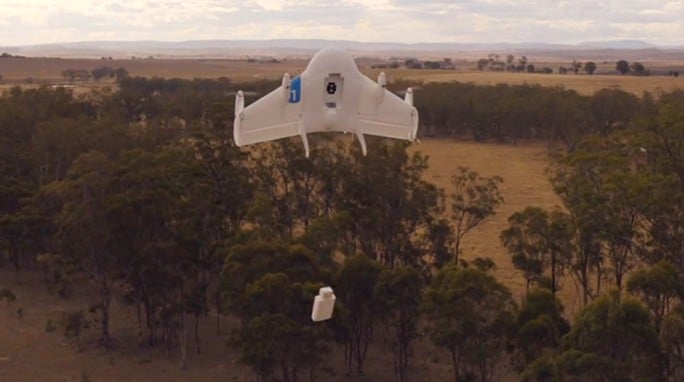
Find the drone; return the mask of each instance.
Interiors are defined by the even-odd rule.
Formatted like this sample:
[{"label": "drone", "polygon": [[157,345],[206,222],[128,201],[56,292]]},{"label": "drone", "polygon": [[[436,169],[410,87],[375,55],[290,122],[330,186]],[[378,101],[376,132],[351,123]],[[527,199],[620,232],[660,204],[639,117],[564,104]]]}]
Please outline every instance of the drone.
[{"label": "drone", "polygon": [[237,91],[235,103],[234,140],[238,147],[251,144],[276,140],[299,135],[303,143],[306,157],[310,157],[307,133],[332,132],[354,133],[357,137],[364,156],[368,152],[364,134],[411,141],[415,141],[418,125],[418,111],[413,105],[413,90],[408,88],[403,99],[386,89],[386,77],[384,72],[380,73],[377,82],[363,75],[359,70],[351,54],[341,49],[327,48],[315,54],[302,74],[291,79],[288,73],[283,74],[282,85],[245,108],[243,91]]},{"label": "drone", "polygon": [[[408,87],[403,100],[386,89],[386,77],[384,72],[380,73],[376,83],[360,72],[352,56],[342,49],[323,49],[314,55],[301,75],[291,79],[288,73],[283,76],[281,86],[248,106],[244,107],[244,95],[242,91],[237,91],[235,104],[234,141],[238,147],[251,144],[276,140],[300,135],[304,146],[305,154],[309,158],[309,146],[307,133],[331,132],[354,133],[358,139],[364,156],[368,153],[364,134],[411,141],[415,141],[418,125],[418,111],[413,105],[413,90]],[[311,317],[314,322],[329,320],[332,316],[336,297],[331,287],[322,287],[314,300]]]}]

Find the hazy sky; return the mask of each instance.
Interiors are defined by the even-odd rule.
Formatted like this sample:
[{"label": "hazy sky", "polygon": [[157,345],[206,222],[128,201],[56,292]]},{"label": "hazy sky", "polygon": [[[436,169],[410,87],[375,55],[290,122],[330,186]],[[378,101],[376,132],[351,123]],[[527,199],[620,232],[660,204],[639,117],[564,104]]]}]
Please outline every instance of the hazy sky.
[{"label": "hazy sky", "polygon": [[156,1],[133,0],[128,1],[48,0],[0,0],[0,45],[16,45],[76,41],[109,40],[149,40],[178,41],[208,39],[242,39],[313,38],[392,42],[563,42],[572,43],[595,40],[636,39],[663,45],[684,45],[684,0],[581,0],[565,1],[537,0],[364,0],[257,0],[235,1],[202,0]]}]

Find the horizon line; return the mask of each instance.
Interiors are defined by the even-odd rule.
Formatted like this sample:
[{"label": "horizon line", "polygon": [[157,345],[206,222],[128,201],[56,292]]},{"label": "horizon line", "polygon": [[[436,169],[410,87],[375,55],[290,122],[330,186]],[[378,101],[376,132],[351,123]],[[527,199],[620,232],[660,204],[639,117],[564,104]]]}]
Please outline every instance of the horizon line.
[{"label": "horizon line", "polygon": [[170,40],[148,39],[130,40],[125,39],[117,40],[78,40],[10,45],[0,44],[4,48],[18,48],[57,45],[68,45],[98,43],[150,43],[177,44],[203,42],[236,42],[259,42],[263,43],[274,42],[329,42],[376,45],[401,45],[405,46],[436,45],[470,45],[474,46],[481,45],[487,46],[492,45],[550,45],[574,47],[582,47],[582,45],[628,43],[645,45],[636,49],[661,48],[669,49],[676,48],[684,48],[684,43],[658,44],[635,38],[592,40],[585,40],[577,42],[528,41],[521,42],[505,41],[480,42],[464,41],[434,41],[412,42],[390,41],[371,41],[340,39],[312,38],[282,38],[276,39],[272,38],[260,39],[256,38],[246,39],[207,38],[207,39]]}]

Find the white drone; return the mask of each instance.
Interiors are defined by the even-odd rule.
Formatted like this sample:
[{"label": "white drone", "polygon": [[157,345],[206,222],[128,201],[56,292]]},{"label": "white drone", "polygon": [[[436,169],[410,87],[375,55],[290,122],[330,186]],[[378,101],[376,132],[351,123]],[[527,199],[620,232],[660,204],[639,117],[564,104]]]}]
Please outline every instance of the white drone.
[{"label": "white drone", "polygon": [[364,156],[367,151],[364,134],[415,141],[418,124],[418,113],[413,104],[413,90],[408,88],[403,100],[386,89],[385,73],[380,73],[377,83],[362,74],[349,53],[338,49],[323,49],[314,55],[303,73],[292,80],[287,72],[283,77],[281,86],[245,108],[243,92],[239,91],[236,96],[235,106],[234,139],[237,146],[275,140],[300,135],[308,158],[309,152],[307,133],[322,132],[351,132],[358,137]]}]

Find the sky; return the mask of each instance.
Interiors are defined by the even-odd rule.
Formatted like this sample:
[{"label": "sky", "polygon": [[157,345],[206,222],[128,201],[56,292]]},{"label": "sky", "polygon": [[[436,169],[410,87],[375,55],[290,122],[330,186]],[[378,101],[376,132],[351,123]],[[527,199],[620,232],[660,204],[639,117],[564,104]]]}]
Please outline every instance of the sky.
[{"label": "sky", "polygon": [[369,42],[440,42],[473,43],[526,42],[575,43],[586,41],[636,39],[659,45],[684,45],[684,0],[554,0],[334,0],[246,0],[242,1],[194,0],[149,1],[145,0],[98,1],[80,0],[0,0],[0,46],[11,46],[80,41],[135,41],[144,40],[177,41],[217,39],[226,40],[308,39],[351,40]]}]

